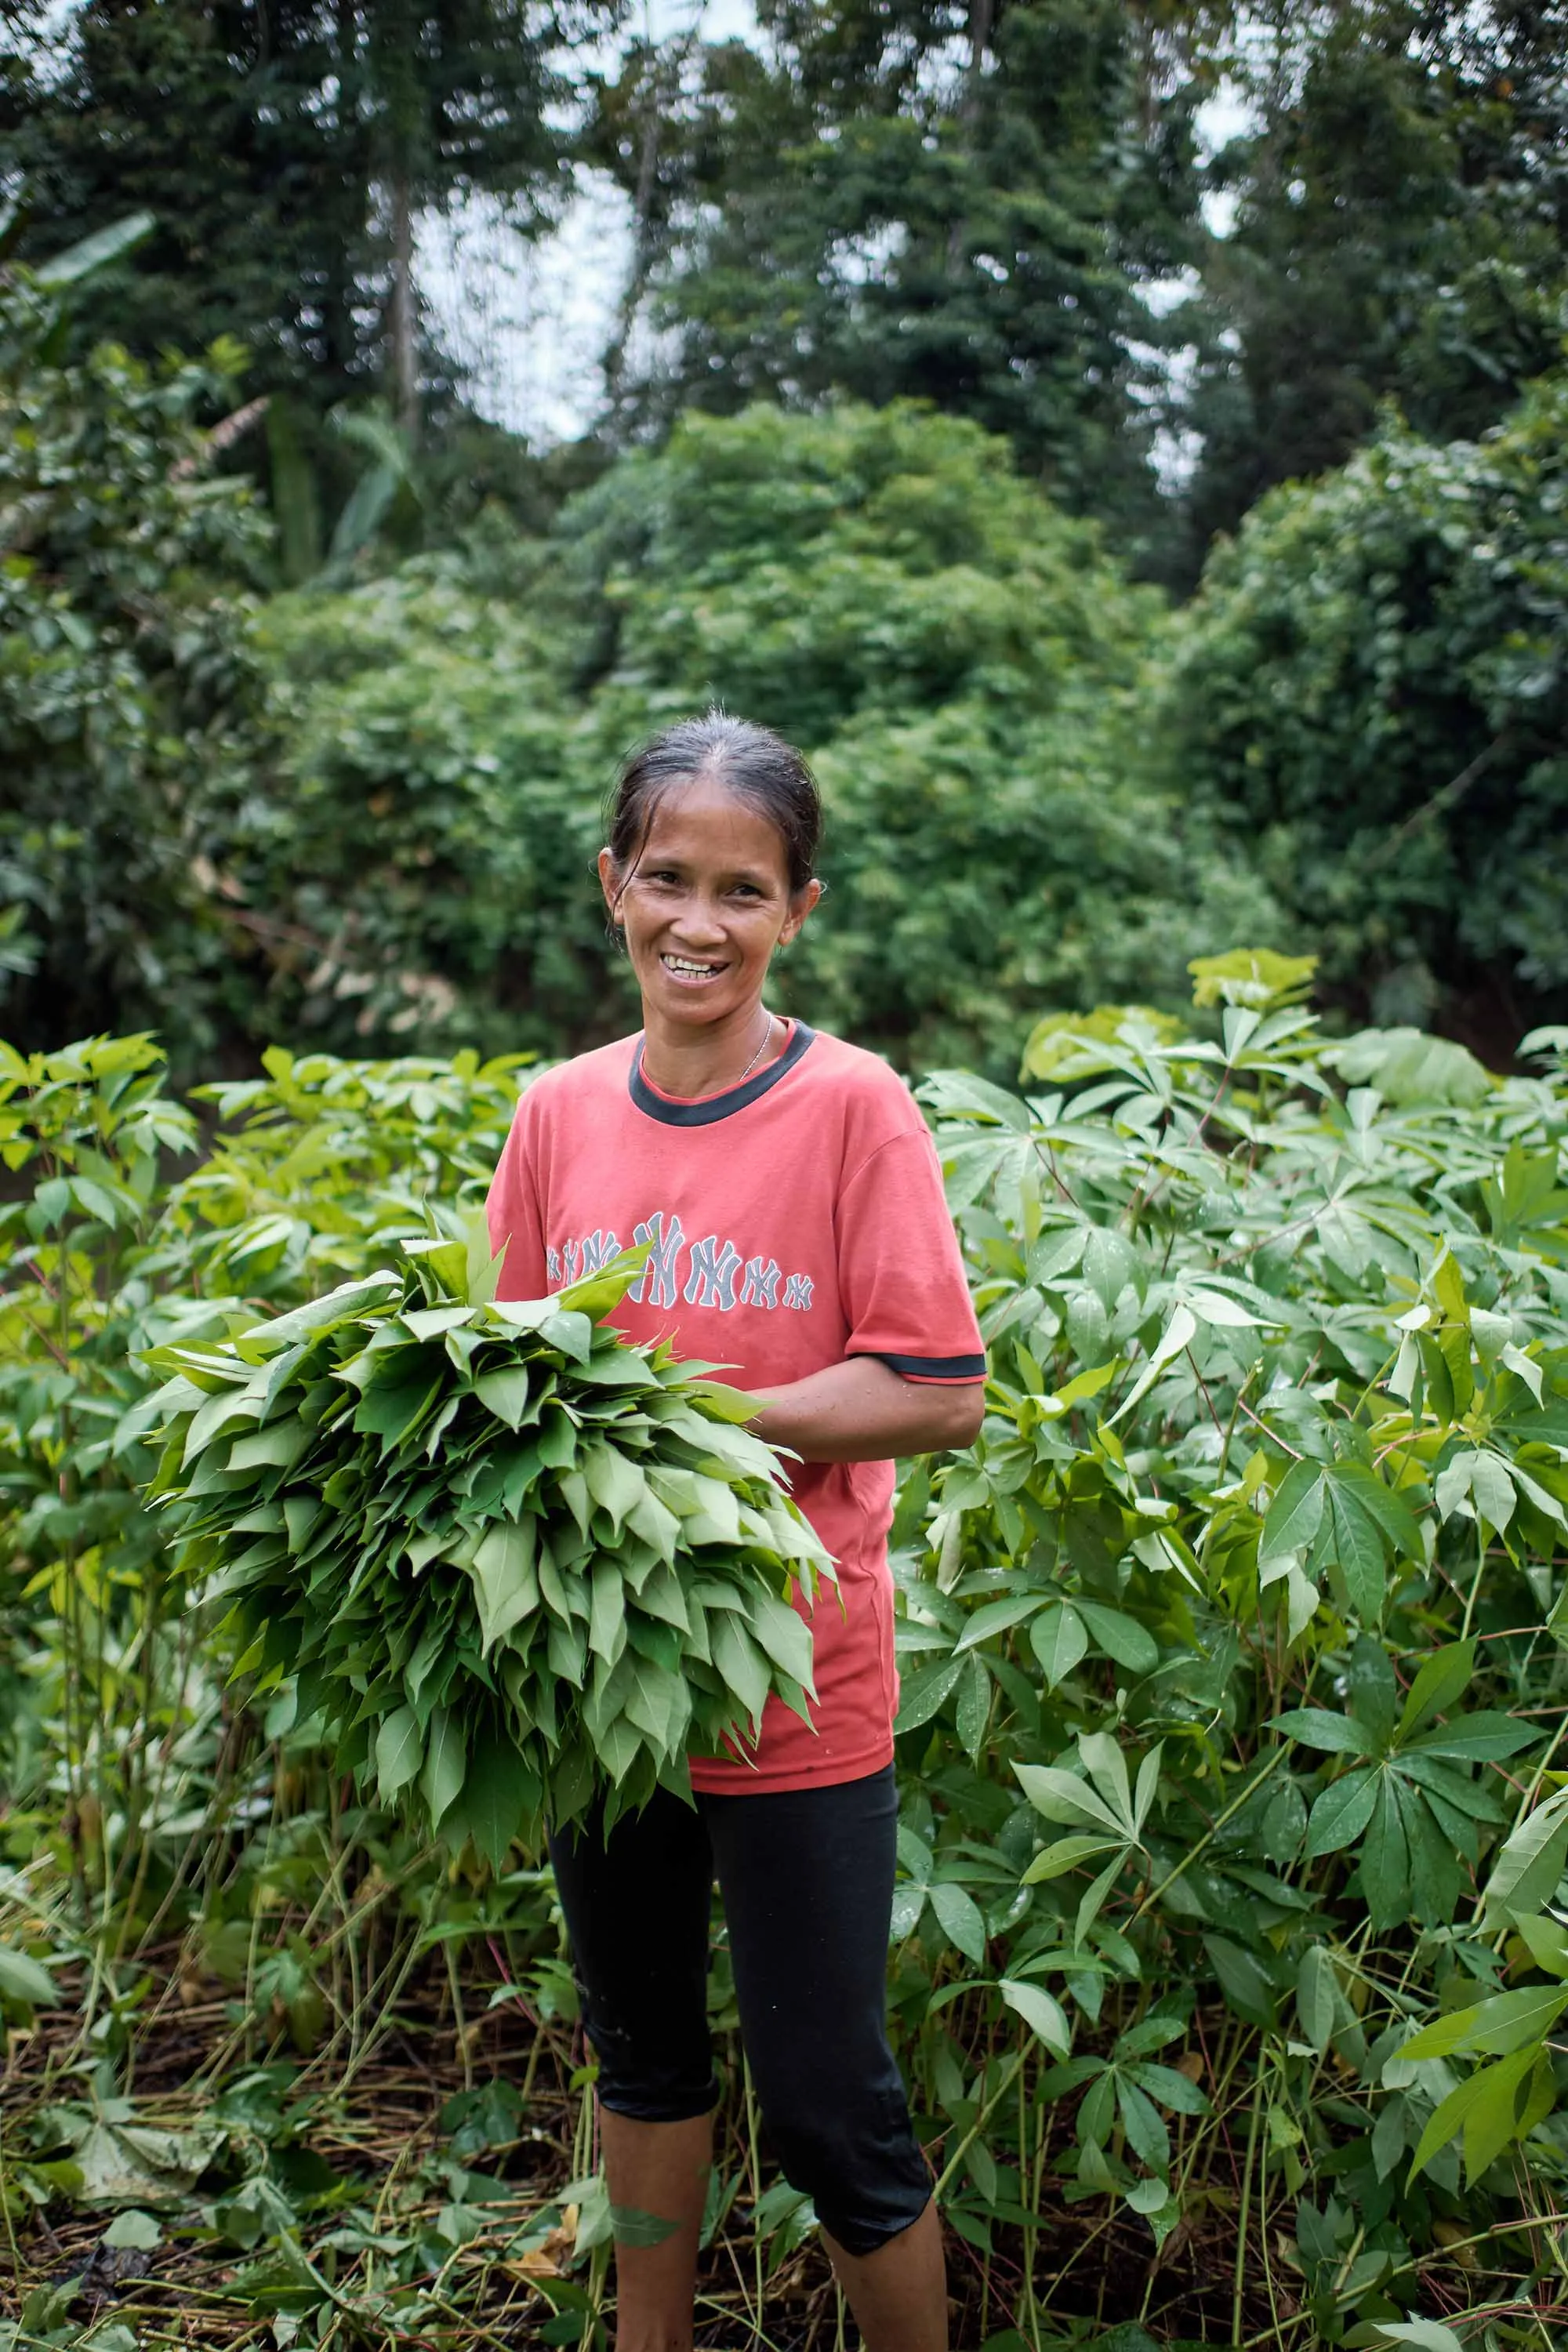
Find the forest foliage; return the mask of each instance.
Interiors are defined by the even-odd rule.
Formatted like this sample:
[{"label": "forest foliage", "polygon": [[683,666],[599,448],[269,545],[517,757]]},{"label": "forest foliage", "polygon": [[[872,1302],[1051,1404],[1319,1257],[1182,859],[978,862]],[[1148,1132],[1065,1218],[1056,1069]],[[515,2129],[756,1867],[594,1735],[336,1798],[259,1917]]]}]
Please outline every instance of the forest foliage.
[{"label": "forest foliage", "polygon": [[139,362],[108,345],[77,363],[47,348],[55,305],[22,284],[6,299],[0,482],[11,539],[0,728],[14,782],[1,813],[6,1004],[24,1039],[133,1019],[163,1032],[182,1069],[249,1055],[278,1034],[349,1052],[410,1042],[557,1050],[630,1025],[630,984],[606,953],[592,877],[605,786],[626,745],[666,718],[717,698],[794,733],[821,771],[830,898],[781,971],[781,997],[916,1068],[960,1058],[1005,1077],[1018,1025],[1046,1006],[1180,1002],[1184,964],[1239,933],[1324,951],[1326,982],[1352,1013],[1458,1025],[1495,1060],[1527,1013],[1560,1004],[1564,596],[1560,382],[1548,378],[1483,442],[1433,446],[1393,421],[1342,473],[1266,498],[1179,615],[1021,477],[1008,446],[968,421],[908,404],[687,417],[658,448],[630,451],[531,535],[490,510],[446,550],[363,555],[357,577],[268,593],[266,516],[242,478],[215,470],[193,410],[215,367]]},{"label": "forest foliage", "polygon": [[[247,1068],[273,1036],[347,1052],[575,1046],[629,1024],[626,976],[606,963],[590,869],[616,761],[650,725],[715,698],[784,728],[822,771],[830,898],[783,974],[782,994],[915,1070],[956,1058],[1005,1078],[1017,1030],[1047,1007],[1181,1003],[1189,958],[1246,935],[1321,955],[1327,999],[1349,1019],[1435,1024],[1500,1060],[1526,1025],[1562,1012],[1563,98],[1568,47],[1563,10],[1345,0],[1314,12],[1024,0],[763,7],[747,42],[621,26],[615,9],[364,0],[330,11],[185,0],[130,11],[87,2],[64,24],[21,5],[0,37],[0,589],[6,625],[0,663],[0,1006],[22,1042],[155,1025],[183,1072]],[[532,235],[591,172],[618,181],[633,211],[629,272],[595,417],[578,443],[544,456],[475,415],[418,284],[416,218],[490,203]]]}]

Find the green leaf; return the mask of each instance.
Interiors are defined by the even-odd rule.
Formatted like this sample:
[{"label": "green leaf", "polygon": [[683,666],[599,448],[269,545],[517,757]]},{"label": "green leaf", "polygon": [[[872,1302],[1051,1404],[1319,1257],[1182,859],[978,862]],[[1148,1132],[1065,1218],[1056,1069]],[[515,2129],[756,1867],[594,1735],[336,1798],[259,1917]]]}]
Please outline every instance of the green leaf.
[{"label": "green leaf", "polygon": [[513,1431],[519,1430],[530,1416],[530,1408],[536,1386],[527,1365],[518,1364],[483,1374],[474,1384],[475,1393],[489,1412]]},{"label": "green leaf", "polygon": [[602,1443],[587,1448],[583,1458],[583,1469],[593,1501],[607,1512],[617,1529],[646,1495],[647,1487],[643,1472],[637,1465],[613,1447]]},{"label": "green leaf", "polygon": [[1294,1709],[1271,1718],[1269,1727],[1284,1733],[1298,1742],[1326,1751],[1362,1755],[1368,1753],[1373,1742],[1367,1729],[1352,1717],[1332,1714],[1320,1708]]},{"label": "green leaf", "polygon": [[1179,1303],[1173,1308],[1165,1327],[1142,1373],[1117,1411],[1110,1418],[1112,1424],[1121,1420],[1142,1399],[1165,1368],[1185,1350],[1197,1332],[1197,1321],[1187,1306]]},{"label": "green leaf", "polygon": [[959,1742],[973,1761],[977,1761],[989,1719],[991,1702],[991,1680],[982,1657],[971,1654],[958,1686],[955,1723]]},{"label": "green leaf", "polygon": [[1128,1842],[1128,1826],[1108,1806],[1085,1780],[1060,1768],[1015,1763],[1013,1769],[1031,1804],[1048,1820],[1110,1831],[1118,1844]]},{"label": "green leaf", "polygon": [[1485,1894],[1489,1913],[1531,1913],[1543,1909],[1552,1898],[1568,1863],[1568,1788],[1558,1790],[1515,1825],[1495,1858]]},{"label": "green leaf", "polygon": [[1425,1558],[1419,1524],[1405,1500],[1375,1474],[1368,1465],[1352,1459],[1336,1462],[1329,1472],[1331,1491],[1352,1505],[1372,1520],[1397,1557],[1421,1561]]},{"label": "green leaf", "polygon": [[1448,1724],[1422,1732],[1405,1745],[1405,1756],[1425,1756],[1458,1761],[1503,1760],[1539,1742],[1541,1734],[1535,1727],[1492,1710],[1456,1717]]},{"label": "green leaf", "polygon": [[526,1808],[526,1791],[519,1768],[519,1756],[510,1742],[493,1733],[477,1743],[469,1764],[461,1808],[476,1848],[498,1874],[501,1870],[513,1838],[520,1831]]},{"label": "green leaf", "polygon": [[1118,2073],[1116,2079],[1117,2099],[1129,2146],[1142,2161],[1162,2176],[1169,2170],[1170,2145],[1168,2130],[1155,2105],[1146,2094],[1123,2074]]},{"label": "green leaf", "polygon": [[1331,1957],[1321,1945],[1310,1945],[1304,1949],[1298,1969],[1296,1992],[1297,2012],[1303,2038],[1321,2056],[1328,2047],[1338,2011],[1338,1985]]},{"label": "green leaf", "polygon": [[1536,2060],[1533,2049],[1528,2048],[1479,2071],[1442,2100],[1429,2119],[1413,2157],[1409,2178],[1413,2179],[1450,2140],[1464,2133],[1467,2174],[1471,2184],[1518,2132],[1517,2092]]},{"label": "green leaf", "polygon": [[685,1730],[689,1713],[681,1678],[671,1670],[638,1657],[629,1661],[629,1685],[625,1706],[626,1717],[668,1755],[675,1751],[679,1734]]},{"label": "green leaf", "polygon": [[936,1715],[957,1685],[964,1661],[956,1655],[924,1670],[901,1685],[900,1711],[893,1726],[896,1735],[921,1727]]},{"label": "green leaf", "polygon": [[1071,2032],[1065,2012],[1053,1996],[1041,1986],[1016,1979],[1002,1979],[997,1987],[1005,2003],[1018,2014],[1040,2040],[1062,2060],[1069,2055]]},{"label": "green leaf", "polygon": [[1259,1563],[1307,1549],[1316,1538],[1322,1517],[1327,1489],[1326,1474],[1321,1465],[1309,1460],[1293,1463],[1278,1486],[1266,1516],[1258,1549]]},{"label": "green leaf", "polygon": [[1079,1597],[1072,1604],[1100,1648],[1131,1673],[1148,1675],[1158,1668],[1160,1654],[1158,1643],[1143,1625],[1124,1612]]},{"label": "green leaf", "polygon": [[750,1610],[750,1629],[769,1657],[786,1675],[810,1690],[812,1686],[812,1643],[809,1628],[796,1611],[770,1592],[757,1593]]},{"label": "green leaf", "polygon": [[1037,1613],[1045,1604],[1044,1596],[1036,1592],[1010,1596],[984,1605],[969,1615],[956,1646],[957,1651],[965,1651],[1000,1632],[1007,1630]]},{"label": "green leaf", "polygon": [[115,2250],[152,2251],[163,2242],[163,2226],[152,2213],[132,2208],[116,2214],[104,2231],[101,2242],[107,2247]]},{"label": "green leaf", "polygon": [[1194,1003],[1202,1008],[1223,1003],[1262,1009],[1296,1001],[1307,992],[1319,963],[1318,956],[1289,957],[1267,949],[1234,949],[1224,953],[1194,959],[1185,967],[1194,981]]},{"label": "green leaf", "polygon": [[1568,1978],[1568,1930],[1554,1918],[1525,1915],[1515,1921],[1516,1932],[1537,1965],[1560,1978]]},{"label": "green leaf", "polygon": [[1400,1740],[1409,1738],[1434,1717],[1449,1710],[1468,1686],[1474,1671],[1475,1641],[1468,1639],[1438,1647],[1423,1661],[1407,1693],[1399,1725]]},{"label": "green leaf", "polygon": [[479,1611],[481,1648],[486,1653],[539,1606],[540,1589],[534,1561],[538,1526],[531,1515],[518,1522],[504,1521],[492,1525],[479,1541],[469,1568]]},{"label": "green leaf", "polygon": [[617,2247],[643,2249],[656,2247],[664,2243],[682,2228],[682,2222],[638,2208],[612,2203],[609,2209],[613,2235]]},{"label": "green leaf", "polygon": [[749,1718],[759,1721],[768,1695],[769,1676],[763,1655],[731,1612],[722,1613],[713,1630],[711,1645],[714,1664],[731,1691],[739,1698]]},{"label": "green leaf", "polygon": [[620,1571],[613,1560],[601,1559],[595,1564],[590,1580],[589,1647],[611,1667],[623,1654],[626,1641],[626,1591]]},{"label": "green leaf", "polygon": [[1083,1618],[1072,1603],[1053,1604],[1033,1621],[1029,1639],[1051,1689],[1068,1677],[1087,1654],[1090,1641]]},{"label": "green leaf", "polygon": [[419,1771],[425,1746],[414,1708],[405,1705],[385,1718],[377,1731],[374,1745],[379,1795],[384,1803],[395,1796]]},{"label": "green leaf", "polygon": [[45,2007],[58,2004],[61,1997],[44,1965],[9,1946],[0,1945],[0,1998],[26,2003],[31,2007]]},{"label": "green leaf", "polygon": [[1557,1983],[1495,1995],[1433,2020],[1401,2046],[1399,2057],[1409,2062],[1461,2053],[1503,2056],[1539,2043],[1568,2005],[1568,1986]]},{"label": "green leaf", "polygon": [[1075,1835],[1054,1842],[1032,1861],[1023,1874],[1021,1884],[1032,1885],[1053,1879],[1079,1867],[1089,1859],[1112,1850],[1122,1851],[1127,1842],[1120,1836],[1114,1839],[1084,1835]]},{"label": "green leaf", "polygon": [[1073,1937],[1075,1948],[1081,1946],[1121,1874],[1127,1855],[1131,1850],[1128,1847],[1117,1852],[1091,1884],[1080,1899],[1075,1916]]},{"label": "green leaf", "polygon": [[963,1888],[950,1882],[933,1882],[929,1892],[931,1907],[948,1940],[975,1964],[984,1962],[985,1948],[984,1923],[978,1906]]},{"label": "green leaf", "polygon": [[1141,2061],[1126,2070],[1133,2080],[1163,2106],[1181,2114],[1199,2115],[1207,2112],[1209,2102],[1200,2086],[1177,2069]]},{"label": "green leaf", "polygon": [[1227,2003],[1247,2021],[1273,2031],[1276,2023],[1275,1991],[1255,1957],[1230,1939],[1215,1935],[1205,1935],[1204,1943]]},{"label": "green leaf", "polygon": [[1337,1563],[1352,1612],[1364,1625],[1375,1625],[1381,1617],[1386,1595],[1386,1575],[1384,1539],[1380,1527],[1356,1494],[1337,1477],[1330,1479],[1329,1491],[1331,1524],[1331,1556]]},{"label": "green leaf", "polygon": [[152,236],[157,226],[156,215],[144,209],[124,216],[36,264],[34,274],[39,286],[51,290],[68,287],[128,254]]},{"label": "green leaf", "polygon": [[431,1712],[421,1784],[433,1828],[437,1826],[461,1792],[467,1768],[462,1727],[455,1715],[439,1706]]},{"label": "green leaf", "polygon": [[1368,1823],[1359,1863],[1360,1881],[1373,1927],[1388,1927],[1408,1912],[1410,1887],[1408,1844],[1399,1805],[1398,1784],[1387,1770],[1380,1774],[1373,1813]]},{"label": "green leaf", "polygon": [[1371,1818],[1380,1785],[1380,1775],[1373,1767],[1356,1767],[1319,1795],[1310,1811],[1305,1853],[1310,1859],[1348,1847],[1362,1834]]},{"label": "green leaf", "polygon": [[1377,2336],[1382,2342],[1416,2347],[1418,2352],[1467,2352],[1463,2341],[1453,2330],[1436,2322],[1412,2319],[1403,2324],[1377,2323]]}]

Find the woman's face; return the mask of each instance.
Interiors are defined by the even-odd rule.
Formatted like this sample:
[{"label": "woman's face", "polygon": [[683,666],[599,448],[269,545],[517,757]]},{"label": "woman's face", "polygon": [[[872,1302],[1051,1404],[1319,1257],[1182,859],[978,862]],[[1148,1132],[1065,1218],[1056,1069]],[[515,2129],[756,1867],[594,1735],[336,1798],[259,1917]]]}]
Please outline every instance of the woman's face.
[{"label": "woman's face", "polygon": [[791,898],[784,842],[771,820],[714,781],[700,779],[667,789],[656,803],[647,839],[630,877],[618,875],[612,851],[602,850],[597,865],[611,917],[624,927],[627,950],[647,1012],[683,1027],[701,1027],[743,1015],[758,1002],[774,948],[796,936],[821,893],[816,879]]}]

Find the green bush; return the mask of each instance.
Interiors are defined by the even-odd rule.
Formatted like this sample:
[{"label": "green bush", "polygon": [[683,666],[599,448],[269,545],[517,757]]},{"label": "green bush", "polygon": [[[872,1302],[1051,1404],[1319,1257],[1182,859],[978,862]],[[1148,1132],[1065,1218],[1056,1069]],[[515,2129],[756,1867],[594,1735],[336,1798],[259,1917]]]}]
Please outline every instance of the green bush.
[{"label": "green bush", "polygon": [[426,561],[353,592],[275,602],[258,627],[279,751],[265,835],[233,869],[255,929],[276,938],[263,1017],[336,1045],[475,1034],[489,1046],[590,1042],[636,1024],[635,995],[605,945],[593,870],[605,792],[627,745],[658,725],[718,700],[799,740],[818,764],[828,814],[823,866],[832,895],[780,973],[781,1000],[911,1066],[955,1055],[1005,1074],[1018,1027],[1042,999],[1084,1004],[1108,987],[1177,1001],[1186,958],[1267,919],[1257,887],[1141,776],[1137,709],[1163,625],[1159,598],[1128,584],[1089,527],[1068,521],[1016,474],[1005,446],[967,424],[900,405],[793,417],[770,408],[681,423],[663,451],[628,456],[564,509],[552,540],[501,564],[489,538],[472,562]]},{"label": "green bush", "polygon": [[1479,442],[1433,446],[1393,422],[1340,473],[1272,493],[1215,556],[1183,630],[1160,723],[1171,775],[1244,849],[1303,941],[1323,949],[1325,976],[1352,1008],[1375,1019],[1457,1022],[1504,1050],[1519,1029],[1518,1003],[1559,1007],[1568,988],[1568,893],[1560,845],[1568,814],[1568,568],[1562,515],[1568,488],[1568,378],[1538,384],[1503,427]]},{"label": "green bush", "polygon": [[20,276],[0,282],[0,1004],[12,1033],[55,1044],[81,1030],[165,1022],[183,1050],[207,1055],[247,1018],[247,992],[234,989],[231,921],[219,920],[213,863],[253,787],[258,678],[246,635],[270,532],[242,480],[210,478],[195,412],[230,393],[244,354],[220,344],[200,362],[172,358],[153,368],[107,344],[76,366],[58,362],[58,305]]},{"label": "green bush", "polygon": [[232,861],[228,879],[267,950],[247,1018],[253,1034],[297,1034],[334,1048],[474,1036],[496,1053],[630,1026],[634,992],[618,990],[595,874],[605,777],[578,747],[583,729],[566,689],[567,650],[526,603],[498,600],[468,583],[459,566],[423,562],[344,594],[311,592],[273,600],[258,616],[253,644],[268,675],[272,782]]}]

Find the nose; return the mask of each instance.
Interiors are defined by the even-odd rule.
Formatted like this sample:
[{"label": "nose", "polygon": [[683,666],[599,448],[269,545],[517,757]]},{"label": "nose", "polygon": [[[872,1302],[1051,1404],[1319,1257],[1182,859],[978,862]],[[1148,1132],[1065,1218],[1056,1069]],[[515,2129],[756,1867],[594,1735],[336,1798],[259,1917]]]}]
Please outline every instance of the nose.
[{"label": "nose", "polygon": [[710,948],[721,943],[725,935],[720,909],[716,901],[704,895],[695,893],[685,899],[679,909],[672,918],[669,928],[672,934],[682,945],[693,948]]}]

